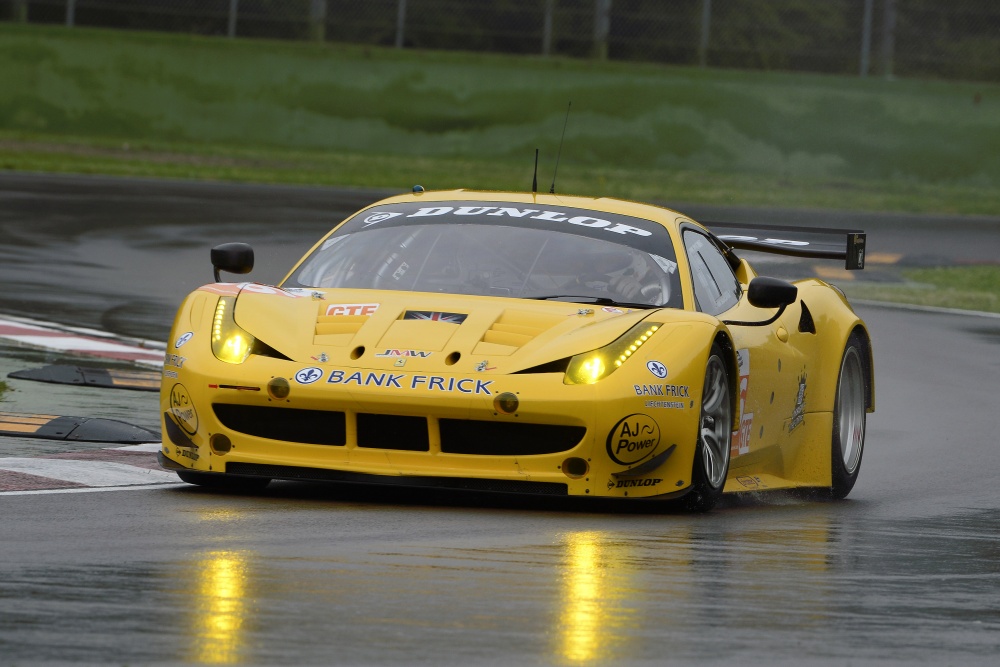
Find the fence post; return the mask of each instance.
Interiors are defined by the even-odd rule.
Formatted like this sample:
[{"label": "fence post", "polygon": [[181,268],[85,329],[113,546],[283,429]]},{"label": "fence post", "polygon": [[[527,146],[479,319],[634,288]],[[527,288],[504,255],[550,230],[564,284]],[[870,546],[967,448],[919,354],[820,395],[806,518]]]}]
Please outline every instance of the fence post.
[{"label": "fence post", "polygon": [[711,0],[702,0],[701,33],[699,47],[699,66],[703,68],[707,67],[708,59],[708,51],[710,40]]},{"label": "fence post", "polygon": [[545,57],[551,55],[552,43],[553,17],[554,12],[555,0],[545,0],[544,8],[543,31],[543,37],[542,52]]},{"label": "fence post", "polygon": [[68,27],[73,27],[75,23],[75,8],[76,0],[67,0],[66,5],[65,25]]},{"label": "fence post", "polygon": [[882,47],[883,71],[885,80],[891,80],[893,76],[896,13],[895,6],[895,0],[885,0],[883,24]]},{"label": "fence post", "polygon": [[239,0],[230,0],[229,7],[227,32],[227,36],[231,39],[236,37],[236,31],[238,11],[238,6]]},{"label": "fence post", "polygon": [[863,78],[868,76],[870,68],[870,60],[872,31],[873,9],[874,0],[865,0],[863,11],[863,20],[860,61],[859,76]]},{"label": "fence post", "polygon": [[327,4],[326,0],[311,0],[310,4],[309,21],[309,39],[313,41],[325,41],[325,35],[327,8]]},{"label": "fence post", "polygon": [[593,51],[593,57],[599,60],[606,60],[608,56],[608,38],[610,30],[610,16],[612,0],[595,0],[594,40]]},{"label": "fence post", "polygon": [[12,9],[12,17],[15,22],[22,23],[28,22],[28,0],[13,0]]},{"label": "fence post", "polygon": [[402,49],[404,45],[406,10],[406,0],[398,0],[397,11],[397,19],[395,45],[396,49]]}]

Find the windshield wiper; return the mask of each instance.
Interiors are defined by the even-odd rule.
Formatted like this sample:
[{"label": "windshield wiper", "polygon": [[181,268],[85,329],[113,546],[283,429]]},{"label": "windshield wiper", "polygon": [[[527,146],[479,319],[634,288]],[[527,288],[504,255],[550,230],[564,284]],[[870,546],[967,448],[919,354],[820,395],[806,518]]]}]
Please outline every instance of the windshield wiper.
[{"label": "windshield wiper", "polygon": [[638,303],[622,302],[606,297],[601,297],[589,295],[538,295],[523,297],[528,299],[539,300],[564,301],[574,303],[583,303],[604,306],[613,306],[625,308],[646,309],[658,308],[663,306],[645,303]]}]

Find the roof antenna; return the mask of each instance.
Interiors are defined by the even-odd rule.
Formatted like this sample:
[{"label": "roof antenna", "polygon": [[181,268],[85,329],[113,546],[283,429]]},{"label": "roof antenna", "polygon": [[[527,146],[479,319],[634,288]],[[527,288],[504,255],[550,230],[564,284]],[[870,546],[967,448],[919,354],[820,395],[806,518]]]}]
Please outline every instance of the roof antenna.
[{"label": "roof antenna", "polygon": [[538,164],[539,150],[540,149],[536,148],[535,159],[534,171],[532,187],[532,193],[537,195],[537,178]]},{"label": "roof antenna", "polygon": [[562,146],[564,141],[566,128],[568,124],[568,119],[572,103],[571,100],[568,104],[565,120],[556,160],[552,184],[550,188],[550,194],[555,194],[555,184],[559,161],[560,159]]}]

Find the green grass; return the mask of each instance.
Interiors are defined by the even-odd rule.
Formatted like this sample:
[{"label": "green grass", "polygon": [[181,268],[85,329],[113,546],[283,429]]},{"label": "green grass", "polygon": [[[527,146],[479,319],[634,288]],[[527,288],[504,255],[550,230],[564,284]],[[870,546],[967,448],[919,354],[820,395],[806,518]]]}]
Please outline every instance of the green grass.
[{"label": "green grass", "polygon": [[0,380],[0,400],[3,400],[4,396],[9,389],[9,385],[4,380]]},{"label": "green grass", "polygon": [[898,285],[888,285],[859,283],[842,285],[848,295],[855,298],[888,301],[926,306],[931,306],[1000,313],[1000,266],[982,265],[978,266],[933,268],[929,269],[909,269],[902,271],[906,282]]},{"label": "green grass", "polygon": [[8,169],[404,188],[418,182],[430,188],[528,189],[535,146],[541,148],[540,187],[548,189],[568,100],[574,102],[558,174],[560,192],[686,202],[990,214],[1000,214],[1000,86],[715,70],[479,54],[405,51],[348,46],[0,24],[0,168]]}]

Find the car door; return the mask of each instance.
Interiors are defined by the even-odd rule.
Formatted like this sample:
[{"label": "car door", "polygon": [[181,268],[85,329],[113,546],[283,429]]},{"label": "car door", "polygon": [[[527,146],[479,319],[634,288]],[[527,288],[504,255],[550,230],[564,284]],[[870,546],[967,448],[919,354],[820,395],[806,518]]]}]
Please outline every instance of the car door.
[{"label": "car door", "polygon": [[[780,447],[785,441],[784,414],[794,402],[796,364],[791,357],[795,356],[788,344],[787,324],[784,317],[769,325],[755,326],[729,325],[736,350],[739,377],[736,382],[739,395],[737,406],[739,427],[732,433],[731,448],[732,456],[731,471],[756,464],[758,470],[781,465]],[[690,269],[696,309],[728,322],[763,322],[774,316],[775,310],[755,308],[747,299],[747,285],[740,281],[715,238],[692,226],[682,229],[682,237]]]}]

